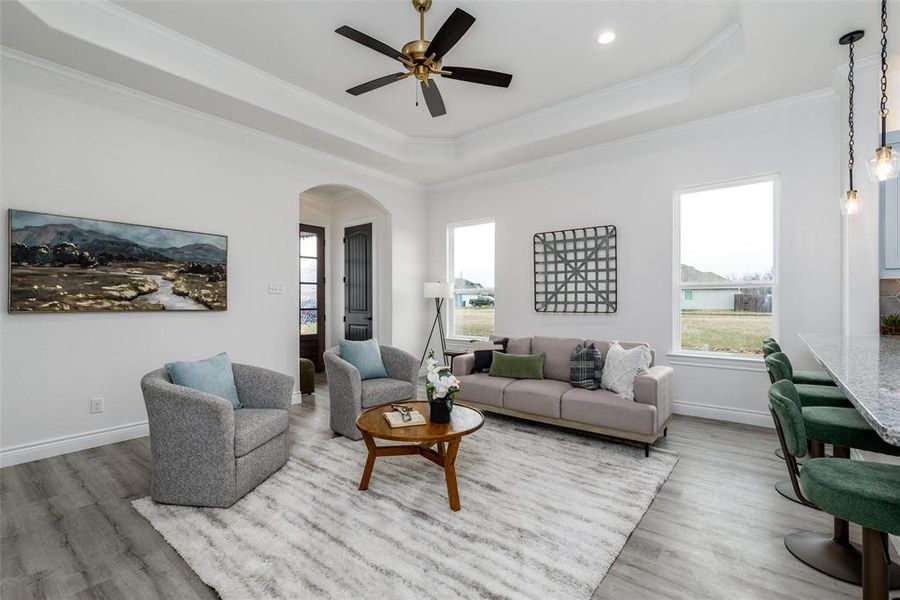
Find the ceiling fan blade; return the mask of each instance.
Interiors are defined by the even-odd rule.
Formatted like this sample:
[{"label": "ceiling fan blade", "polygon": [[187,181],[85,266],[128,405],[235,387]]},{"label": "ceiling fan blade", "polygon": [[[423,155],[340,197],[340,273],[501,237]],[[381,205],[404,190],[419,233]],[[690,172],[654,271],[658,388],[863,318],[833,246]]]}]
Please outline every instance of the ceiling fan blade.
[{"label": "ceiling fan blade", "polygon": [[385,55],[398,61],[406,63],[410,62],[409,57],[374,38],[366,34],[345,25],[338,28],[335,32],[347,38]]},{"label": "ceiling fan blade", "polygon": [[397,73],[378,78],[356,86],[347,90],[346,91],[352,95],[357,96],[374,90],[394,82],[402,80],[409,76],[409,73]]},{"label": "ceiling fan blade", "polygon": [[445,66],[441,69],[450,73],[441,73],[442,77],[479,84],[495,86],[504,88],[509,87],[513,76],[510,74],[483,69]]},{"label": "ceiling fan blade", "polygon": [[440,28],[430,43],[427,52],[427,56],[435,55],[434,61],[440,61],[443,56],[457,43],[477,19],[471,15],[457,7]]},{"label": "ceiling fan blade", "polygon": [[426,104],[432,117],[437,117],[445,115],[446,111],[442,97],[435,81],[433,79],[426,81],[421,81],[420,83]]}]

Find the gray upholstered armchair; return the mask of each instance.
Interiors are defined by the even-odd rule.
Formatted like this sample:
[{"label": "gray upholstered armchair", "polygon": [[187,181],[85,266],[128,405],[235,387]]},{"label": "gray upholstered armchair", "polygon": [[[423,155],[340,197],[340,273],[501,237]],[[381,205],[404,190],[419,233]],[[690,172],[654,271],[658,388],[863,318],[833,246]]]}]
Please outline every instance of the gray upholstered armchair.
[{"label": "gray upholstered armchair", "polygon": [[334,347],[325,351],[324,358],[330,398],[330,420],[332,430],[350,439],[359,440],[362,436],[356,425],[356,418],[362,409],[390,402],[413,399],[416,394],[416,386],[420,365],[418,358],[398,348],[380,345],[382,359],[389,378],[361,380],[359,371],[352,365],[341,358],[339,347]]},{"label": "gray upholstered armchair", "polygon": [[217,507],[229,507],[285,464],[288,450],[287,430],[294,378],[271,370],[234,363],[232,368],[239,399],[244,407],[235,410],[226,399],[172,383],[166,369],[153,370],[142,378],[141,386],[148,415],[152,461],[151,496],[157,503]]}]

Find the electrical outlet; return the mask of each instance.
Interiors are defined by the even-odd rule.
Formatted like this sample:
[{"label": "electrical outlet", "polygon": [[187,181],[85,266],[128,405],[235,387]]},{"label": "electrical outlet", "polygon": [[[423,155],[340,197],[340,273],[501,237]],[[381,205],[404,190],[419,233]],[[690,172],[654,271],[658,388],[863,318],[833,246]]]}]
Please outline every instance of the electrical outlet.
[{"label": "electrical outlet", "polygon": [[102,397],[99,397],[91,399],[90,410],[92,414],[97,414],[103,412],[103,404],[104,400]]},{"label": "electrical outlet", "polygon": [[284,295],[284,285],[281,283],[268,283],[268,293],[271,295]]}]

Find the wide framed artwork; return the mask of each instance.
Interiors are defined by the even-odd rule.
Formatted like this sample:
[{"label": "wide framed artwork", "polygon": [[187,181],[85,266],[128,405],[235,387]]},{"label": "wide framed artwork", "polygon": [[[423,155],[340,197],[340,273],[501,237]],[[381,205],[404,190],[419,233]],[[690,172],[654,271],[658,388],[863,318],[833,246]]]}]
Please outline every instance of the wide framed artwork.
[{"label": "wide framed artwork", "polygon": [[559,313],[614,313],[617,309],[617,231],[614,225],[591,227],[536,233],[533,239],[534,265],[534,306],[536,312]]},{"label": "wide framed artwork", "polygon": [[227,311],[227,236],[136,224],[10,209],[8,213],[9,254],[8,311],[14,313],[161,311]]}]

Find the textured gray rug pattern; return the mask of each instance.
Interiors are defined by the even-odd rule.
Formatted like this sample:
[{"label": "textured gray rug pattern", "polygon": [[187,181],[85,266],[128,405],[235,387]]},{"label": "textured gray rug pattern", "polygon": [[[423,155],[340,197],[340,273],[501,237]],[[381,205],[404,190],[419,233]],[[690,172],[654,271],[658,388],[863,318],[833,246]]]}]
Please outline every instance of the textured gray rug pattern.
[{"label": "textured gray rug pattern", "polygon": [[228,510],[159,505],[144,497],[133,503],[204,581],[226,600],[274,598],[535,598],[589,599],[678,461],[676,455],[655,449],[647,459],[639,448],[562,430],[489,417],[483,429],[463,439],[456,464],[462,508],[457,514],[449,509],[442,469],[417,456],[377,458],[368,492],[356,490],[366,455],[364,444],[340,438],[315,446],[293,444],[287,465]]}]

